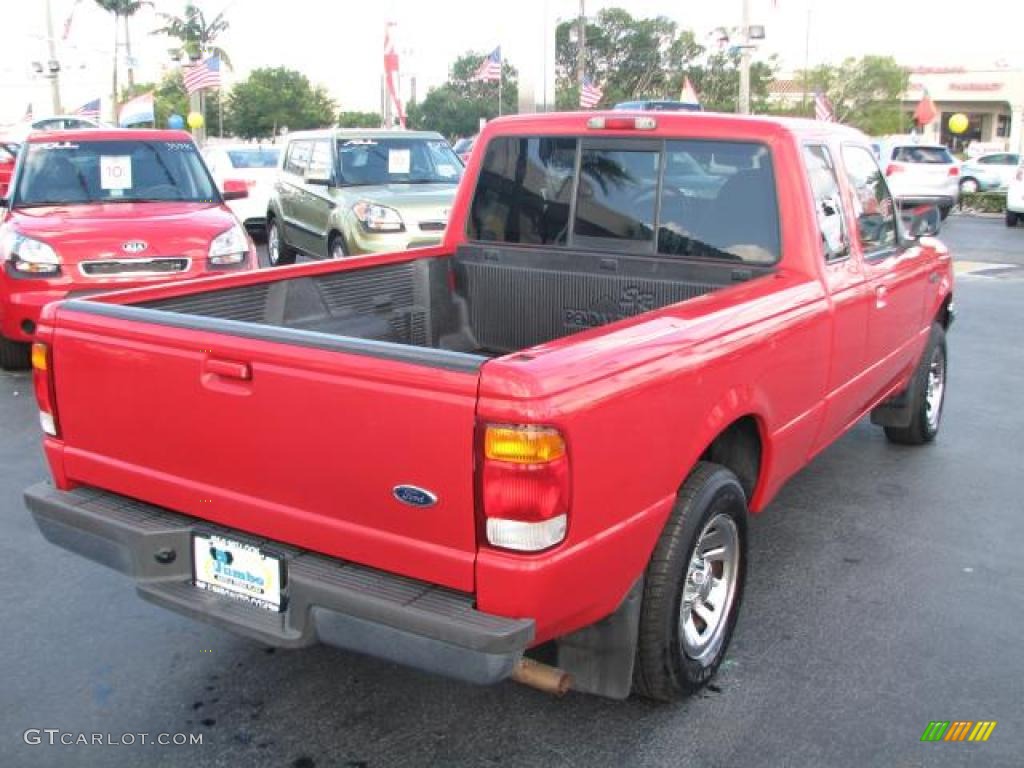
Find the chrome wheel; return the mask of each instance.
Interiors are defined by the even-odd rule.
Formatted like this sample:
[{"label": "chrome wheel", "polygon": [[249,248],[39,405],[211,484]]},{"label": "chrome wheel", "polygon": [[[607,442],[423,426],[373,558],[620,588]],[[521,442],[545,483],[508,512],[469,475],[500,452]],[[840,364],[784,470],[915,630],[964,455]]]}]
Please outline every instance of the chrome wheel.
[{"label": "chrome wheel", "polygon": [[267,245],[268,253],[268,259],[271,266],[277,266],[280,261],[280,251],[281,245],[278,227],[276,223],[272,223],[268,232],[268,241]]},{"label": "chrome wheel", "polygon": [[740,546],[738,529],[733,519],[725,514],[718,514],[705,525],[698,538],[685,578],[679,615],[679,636],[684,654],[695,661],[702,663],[715,657],[724,637],[737,587],[740,563]]},{"label": "chrome wheel", "polygon": [[945,387],[946,371],[946,363],[944,351],[941,346],[936,346],[932,354],[929,367],[925,400],[925,412],[928,428],[932,433],[937,432],[941,415]]},{"label": "chrome wheel", "polygon": [[976,180],[968,178],[961,182],[960,188],[961,192],[969,194],[976,193],[979,189],[979,185]]}]

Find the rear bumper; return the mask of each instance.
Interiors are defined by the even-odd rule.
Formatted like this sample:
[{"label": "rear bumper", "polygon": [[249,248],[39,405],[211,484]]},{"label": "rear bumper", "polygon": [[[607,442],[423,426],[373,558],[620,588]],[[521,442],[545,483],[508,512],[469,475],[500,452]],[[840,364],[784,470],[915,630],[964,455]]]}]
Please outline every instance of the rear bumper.
[{"label": "rear bumper", "polygon": [[[323,643],[475,683],[493,683],[508,677],[534,636],[534,620],[494,616],[475,610],[473,596],[246,535],[122,496],[87,487],[63,492],[45,482],[26,489],[25,500],[46,540],[132,577],[140,597],[175,611],[274,646],[296,648]],[[219,534],[275,550],[286,562],[285,610],[276,614],[192,586],[191,538],[194,531]]]}]

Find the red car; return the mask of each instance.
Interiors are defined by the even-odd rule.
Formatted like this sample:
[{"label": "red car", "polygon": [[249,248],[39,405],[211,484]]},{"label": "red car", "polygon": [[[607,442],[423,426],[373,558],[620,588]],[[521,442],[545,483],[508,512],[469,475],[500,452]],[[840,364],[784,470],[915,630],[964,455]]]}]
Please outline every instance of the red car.
[{"label": "red car", "polygon": [[16,158],[19,146],[17,142],[4,137],[0,135],[0,198],[3,198],[7,193],[8,186],[15,167]]},{"label": "red car", "polygon": [[209,275],[221,275],[255,267],[255,247],[223,200],[246,196],[244,183],[219,192],[189,133],[152,130],[83,130],[31,134],[22,148],[23,157],[0,209],[0,367],[11,369],[28,366],[28,344],[34,340],[41,307],[52,301],[72,296]]},{"label": "red car", "polygon": [[[36,522],[49,541],[128,574],[146,600],[272,645],[295,648],[322,642],[480,683],[512,678],[550,690],[673,699],[703,687],[722,662],[736,623],[747,570],[748,516],[763,511],[788,479],[867,413],[896,444],[930,443],[939,432],[946,381],[946,332],[954,316],[950,251],[933,237],[939,213],[933,208],[903,223],[864,134],[833,123],[710,114],[600,112],[519,116],[489,122],[472,154],[442,246],[88,297],[47,306],[33,347],[34,385],[52,479],[25,492]],[[893,451],[891,461],[927,462],[936,456]],[[552,667],[523,656],[546,643]],[[67,584],[79,601],[94,598],[82,585]],[[778,613],[794,596],[779,592]]]}]

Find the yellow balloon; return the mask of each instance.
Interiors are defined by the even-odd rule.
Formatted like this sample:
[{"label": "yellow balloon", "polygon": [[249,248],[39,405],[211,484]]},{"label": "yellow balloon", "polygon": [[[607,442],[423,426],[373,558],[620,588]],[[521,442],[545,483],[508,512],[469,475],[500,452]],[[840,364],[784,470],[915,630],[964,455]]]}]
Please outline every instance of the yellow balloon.
[{"label": "yellow balloon", "polygon": [[956,113],[949,118],[948,124],[950,131],[956,134],[960,134],[966,131],[969,126],[969,119],[964,113]]},{"label": "yellow balloon", "polygon": [[187,123],[190,128],[197,129],[203,126],[204,122],[204,118],[202,114],[198,112],[190,112],[187,117]]}]

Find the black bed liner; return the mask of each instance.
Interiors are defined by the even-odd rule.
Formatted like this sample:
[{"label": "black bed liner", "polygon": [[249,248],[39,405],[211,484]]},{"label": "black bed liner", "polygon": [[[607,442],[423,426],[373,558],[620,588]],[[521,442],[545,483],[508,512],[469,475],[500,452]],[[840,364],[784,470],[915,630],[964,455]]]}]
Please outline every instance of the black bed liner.
[{"label": "black bed liner", "polygon": [[463,246],[451,259],[429,258],[314,276],[288,277],[249,286],[211,290],[131,305],[114,305],[83,301],[69,302],[72,309],[116,317],[379,356],[458,369],[475,370],[486,358],[511,353],[575,333],[696,297],[772,271],[741,264],[703,262],[528,247]]}]

